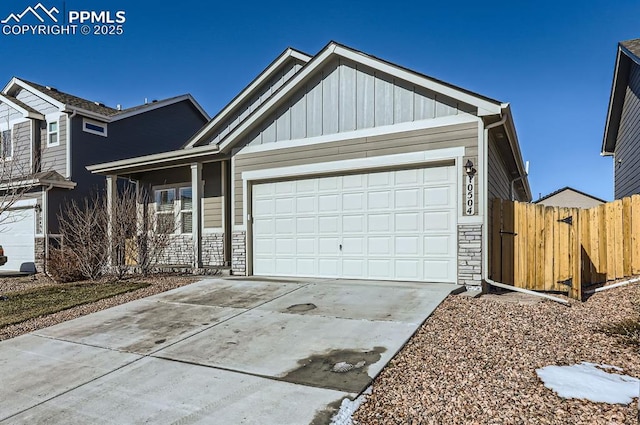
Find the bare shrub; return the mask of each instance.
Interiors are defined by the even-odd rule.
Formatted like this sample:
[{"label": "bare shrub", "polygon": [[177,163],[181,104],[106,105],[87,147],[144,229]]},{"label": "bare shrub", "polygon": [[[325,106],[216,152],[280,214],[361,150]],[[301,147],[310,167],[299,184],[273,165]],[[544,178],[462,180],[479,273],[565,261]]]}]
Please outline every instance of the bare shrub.
[{"label": "bare shrub", "polygon": [[109,256],[109,247],[107,233],[107,217],[104,199],[98,196],[90,198],[85,198],[80,205],[74,200],[64,206],[58,216],[63,246],[71,252],[77,261],[79,269],[85,278],[93,280],[97,279],[105,272]]},{"label": "bare shrub", "polygon": [[52,279],[58,283],[75,282],[84,278],[84,276],[80,269],[79,263],[77,257],[73,251],[68,248],[50,248],[47,266],[47,270]]}]

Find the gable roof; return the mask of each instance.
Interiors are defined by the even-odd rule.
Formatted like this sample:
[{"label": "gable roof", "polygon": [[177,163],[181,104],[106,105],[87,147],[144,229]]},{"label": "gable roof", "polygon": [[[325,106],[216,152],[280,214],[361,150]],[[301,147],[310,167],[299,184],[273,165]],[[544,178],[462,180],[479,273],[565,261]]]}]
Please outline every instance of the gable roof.
[{"label": "gable roof", "polygon": [[115,121],[133,116],[138,114],[186,100],[190,101],[197,110],[208,120],[209,116],[190,94],[186,94],[144,104],[121,110],[109,107],[101,103],[82,98],[68,93],[63,92],[51,86],[46,86],[20,78],[14,77],[5,87],[2,92],[3,95],[14,98],[8,95],[12,88],[17,86],[32,92],[36,92],[47,101],[59,107],[70,111],[74,110],[81,114],[107,122]]},{"label": "gable roof", "polygon": [[[261,117],[267,116],[276,109],[293,93],[310,79],[316,71],[336,57],[343,57],[365,65],[373,69],[455,99],[472,106],[478,116],[483,116],[499,114],[505,105],[501,102],[431,77],[364,53],[333,41],[331,41],[291,78],[233,129],[219,141],[220,150],[225,150],[258,124]],[[196,133],[185,147],[189,147],[206,143],[213,137],[212,131],[213,125],[211,123],[204,126],[200,131]],[[215,119],[221,121],[225,113],[226,107]]]},{"label": "gable roof", "polygon": [[197,133],[192,136],[184,145],[185,148],[190,148],[203,141],[202,139],[216,132],[220,124],[225,122],[225,119],[235,112],[236,112],[243,102],[249,99],[257,93],[265,82],[271,80],[286,62],[292,59],[296,59],[305,63],[313,58],[309,55],[293,48],[288,47],[275,59],[244,89],[237,95]]},{"label": "gable roof", "polygon": [[632,66],[640,66],[640,39],[633,39],[618,43],[615,67],[609,103],[601,152],[603,156],[613,155],[615,148],[622,114],[622,110],[630,73]]},{"label": "gable roof", "polygon": [[5,103],[14,109],[22,113],[24,117],[39,119],[43,120],[44,116],[39,112],[33,108],[27,105],[18,99],[12,96],[0,94],[0,103]]},{"label": "gable roof", "polygon": [[538,203],[561,193],[565,191],[572,191],[579,194],[592,199],[599,202],[606,203],[607,201],[573,188],[568,186],[566,186],[546,195],[535,201],[532,203]]}]

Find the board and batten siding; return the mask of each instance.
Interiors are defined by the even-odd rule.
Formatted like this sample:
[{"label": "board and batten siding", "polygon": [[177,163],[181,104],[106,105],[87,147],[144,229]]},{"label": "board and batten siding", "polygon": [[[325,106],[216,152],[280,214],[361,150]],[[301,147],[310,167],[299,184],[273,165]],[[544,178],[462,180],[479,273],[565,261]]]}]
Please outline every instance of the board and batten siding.
[{"label": "board and batten siding", "polygon": [[66,176],[66,161],[67,125],[67,120],[64,115],[59,118],[58,128],[59,132],[58,137],[59,141],[59,145],[55,146],[47,146],[47,132],[46,123],[44,123],[40,130],[41,134],[41,148],[42,152],[41,157],[41,169],[43,172],[48,171],[57,171],[61,176]]},{"label": "board and batten siding", "polygon": [[496,199],[494,198],[509,200],[511,199],[511,180],[505,164],[501,158],[495,141],[491,137],[490,139],[488,149],[488,185],[487,189],[488,193],[489,207],[491,207],[491,200]]},{"label": "board and batten siding", "polygon": [[477,156],[478,130],[477,122],[462,124],[367,137],[282,149],[275,149],[257,153],[242,154],[240,151],[234,158],[234,172],[233,176],[234,198],[234,225],[240,225],[244,223],[243,210],[243,188],[242,173],[246,171],[336,161],[380,156],[456,147],[465,147],[465,155]]},{"label": "board and batten siding", "polygon": [[302,61],[293,58],[288,61],[276,72],[274,76],[259,88],[256,94],[247,100],[238,105],[228,118],[218,125],[218,129],[209,143],[213,144],[217,143],[234,129],[241,122],[250,114],[254,111],[302,68],[304,64]]},{"label": "board and batten siding", "polygon": [[640,175],[638,165],[640,162],[640,66],[632,62],[629,78],[623,105],[618,134],[616,142],[614,161],[615,173],[615,198],[618,199],[640,193]]},{"label": "board and batten siding", "polygon": [[21,89],[15,97],[27,105],[44,115],[51,113],[54,113],[59,111],[58,107],[48,102],[27,90]]},{"label": "board and batten siding", "polygon": [[458,114],[459,108],[466,111],[466,107],[453,100],[411,84],[343,58],[339,58],[331,62],[312,77],[305,86],[299,89],[268,119],[259,127],[248,135],[243,144],[254,145],[340,133],[363,129],[428,119]]}]

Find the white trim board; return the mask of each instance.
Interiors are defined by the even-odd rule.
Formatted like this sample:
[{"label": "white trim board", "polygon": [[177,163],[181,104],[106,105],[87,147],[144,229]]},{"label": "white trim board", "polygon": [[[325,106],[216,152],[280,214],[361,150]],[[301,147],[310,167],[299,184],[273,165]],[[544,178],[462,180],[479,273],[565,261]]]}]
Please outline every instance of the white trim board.
[{"label": "white trim board", "polygon": [[461,114],[417,121],[389,125],[358,130],[354,131],[314,137],[299,139],[282,141],[245,147],[236,154],[239,155],[263,152],[273,150],[284,149],[354,139],[369,137],[388,135],[411,131],[450,126],[460,124],[478,123],[479,118],[470,114],[462,113]]}]

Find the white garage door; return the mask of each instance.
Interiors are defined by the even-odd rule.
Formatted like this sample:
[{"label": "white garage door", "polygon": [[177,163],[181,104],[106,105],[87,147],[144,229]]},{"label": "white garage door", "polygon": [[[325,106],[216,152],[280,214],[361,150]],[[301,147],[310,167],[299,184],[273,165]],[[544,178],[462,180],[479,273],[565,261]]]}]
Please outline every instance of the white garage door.
[{"label": "white garage door", "polygon": [[254,275],[277,276],[326,277],[389,280],[456,282],[456,175],[454,166],[428,168],[255,184],[252,191],[253,239],[253,271]]},{"label": "white garage door", "polygon": [[11,209],[0,214],[0,242],[8,259],[5,265],[0,267],[0,271],[22,271],[31,272],[35,271],[34,261],[35,261],[35,245],[34,241],[35,233],[35,202],[27,201],[20,201],[12,205]]}]

